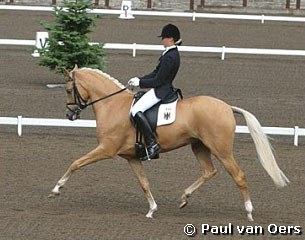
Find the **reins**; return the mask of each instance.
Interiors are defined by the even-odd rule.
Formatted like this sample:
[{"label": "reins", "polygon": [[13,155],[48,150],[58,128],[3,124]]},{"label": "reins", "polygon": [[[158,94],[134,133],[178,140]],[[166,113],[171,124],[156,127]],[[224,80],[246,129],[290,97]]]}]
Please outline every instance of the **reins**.
[{"label": "reins", "polygon": [[73,83],[74,99],[74,103],[67,103],[66,105],[69,110],[72,111],[68,106],[71,105],[76,105],[82,110],[91,105],[95,104],[95,103],[111,97],[120,93],[126,90],[128,88],[126,87],[115,92],[111,94],[104,97],[102,97],[96,100],[92,101],[88,103],[82,98],[77,88],[76,83],[75,74],[76,73],[72,72],[72,77],[71,79]]},{"label": "reins", "polygon": [[85,108],[86,107],[92,105],[97,102],[100,101],[101,101],[108,98],[120,93],[126,90],[128,88],[126,87],[122,89],[120,89],[120,90],[113,93],[104,97],[102,97],[94,101],[89,102],[91,103],[86,104]]}]

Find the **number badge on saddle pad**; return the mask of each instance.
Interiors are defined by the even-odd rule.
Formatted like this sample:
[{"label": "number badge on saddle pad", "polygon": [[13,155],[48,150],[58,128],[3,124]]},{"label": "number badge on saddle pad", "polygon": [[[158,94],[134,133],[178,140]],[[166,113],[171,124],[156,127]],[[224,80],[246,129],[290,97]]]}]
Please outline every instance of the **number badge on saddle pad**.
[{"label": "number badge on saddle pad", "polygon": [[176,108],[177,102],[178,100],[175,101],[170,103],[162,104],[159,106],[158,113],[157,122],[157,126],[160,126],[170,124],[174,122],[176,118]]}]

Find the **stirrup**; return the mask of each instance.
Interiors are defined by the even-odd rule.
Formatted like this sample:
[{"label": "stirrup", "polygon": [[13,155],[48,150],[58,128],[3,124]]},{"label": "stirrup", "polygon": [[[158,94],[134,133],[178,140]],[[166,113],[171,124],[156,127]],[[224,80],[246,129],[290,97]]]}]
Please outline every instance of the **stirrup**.
[{"label": "stirrup", "polygon": [[161,149],[160,145],[157,143],[149,147],[145,148],[146,154],[147,155],[140,158],[143,162],[144,161],[155,159],[158,159],[159,157],[159,153]]}]

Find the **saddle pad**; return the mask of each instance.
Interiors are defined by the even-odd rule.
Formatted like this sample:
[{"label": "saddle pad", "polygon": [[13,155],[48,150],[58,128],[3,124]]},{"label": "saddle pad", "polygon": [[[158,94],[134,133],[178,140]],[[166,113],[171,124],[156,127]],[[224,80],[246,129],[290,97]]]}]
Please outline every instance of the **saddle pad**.
[{"label": "saddle pad", "polygon": [[175,101],[170,103],[162,104],[160,106],[158,111],[157,126],[160,126],[170,124],[174,122],[176,118],[176,105],[178,100]]}]

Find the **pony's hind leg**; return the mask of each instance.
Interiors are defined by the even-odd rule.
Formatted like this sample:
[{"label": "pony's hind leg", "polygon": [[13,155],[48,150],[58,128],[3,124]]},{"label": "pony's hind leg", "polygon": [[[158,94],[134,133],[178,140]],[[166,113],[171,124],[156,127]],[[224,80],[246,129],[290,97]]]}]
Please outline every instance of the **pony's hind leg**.
[{"label": "pony's hind leg", "polygon": [[201,168],[202,174],[196,181],[187,188],[185,189],[183,194],[181,197],[181,201],[179,207],[180,208],[182,208],[186,206],[188,202],[187,198],[197,189],[211,178],[217,173],[217,171],[214,166],[211,159],[211,153],[209,149],[199,141],[196,141],[191,144],[192,148],[192,150],[194,153],[199,163]]},{"label": "pony's hind leg", "polygon": [[236,162],[234,158],[233,153],[228,157],[224,158],[222,157],[218,157],[218,158],[223,164],[228,173],[231,175],[236,184],[239,188],[244,200],[244,202],[245,208],[247,212],[247,216],[249,221],[253,221],[252,213],[253,209],[252,202],[251,202],[247,184],[246,177],[244,173],[240,168]]}]

